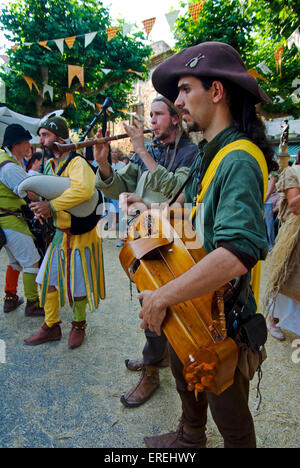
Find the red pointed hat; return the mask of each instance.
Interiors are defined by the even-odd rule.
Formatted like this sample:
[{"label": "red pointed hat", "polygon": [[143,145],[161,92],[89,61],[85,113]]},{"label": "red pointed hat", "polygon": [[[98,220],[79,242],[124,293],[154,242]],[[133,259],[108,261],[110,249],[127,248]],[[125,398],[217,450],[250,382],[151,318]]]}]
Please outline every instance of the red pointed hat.
[{"label": "red pointed hat", "polygon": [[153,73],[152,78],[152,83],[157,92],[174,102],[178,94],[178,81],[180,77],[191,75],[197,77],[203,76],[229,80],[248,92],[253,96],[256,103],[263,101],[272,104],[272,100],[269,97],[258,84],[255,78],[248,73],[245,67],[244,63],[239,54],[233,47],[225,43],[217,42],[204,42],[197,45],[190,47],[171,57],[158,66]]}]

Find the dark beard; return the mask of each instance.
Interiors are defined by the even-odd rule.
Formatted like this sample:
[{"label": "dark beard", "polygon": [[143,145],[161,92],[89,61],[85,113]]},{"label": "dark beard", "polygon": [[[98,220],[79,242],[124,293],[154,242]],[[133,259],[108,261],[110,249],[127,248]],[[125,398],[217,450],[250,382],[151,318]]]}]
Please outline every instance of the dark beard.
[{"label": "dark beard", "polygon": [[187,125],[189,132],[197,132],[201,131],[201,130],[197,122],[194,122],[189,125]]},{"label": "dark beard", "polygon": [[49,147],[43,146],[43,150],[45,151],[45,156],[48,158],[46,159],[54,158],[56,157],[53,151],[56,148],[52,145]]}]

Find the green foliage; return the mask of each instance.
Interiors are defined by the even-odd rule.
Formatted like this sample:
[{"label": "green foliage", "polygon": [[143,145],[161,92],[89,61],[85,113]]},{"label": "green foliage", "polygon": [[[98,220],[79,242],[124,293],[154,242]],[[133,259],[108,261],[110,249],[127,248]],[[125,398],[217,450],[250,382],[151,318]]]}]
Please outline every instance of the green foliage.
[{"label": "green foliage", "polygon": [[[109,117],[113,120],[122,114],[118,111],[128,106],[128,95],[132,90],[138,75],[125,71],[129,69],[141,72],[145,78],[148,72],[145,63],[151,52],[150,47],[144,45],[142,33],[135,33],[132,38],[124,37],[120,30],[112,40],[108,42],[106,29],[112,27],[109,13],[98,0],[80,1],[76,0],[16,0],[1,11],[0,19],[2,29],[8,31],[7,38],[21,46],[14,52],[11,48],[8,52],[10,60],[9,67],[20,72],[0,73],[7,87],[7,105],[16,111],[32,116],[42,116],[55,109],[66,107],[65,92],[73,93],[77,107],[70,105],[66,108],[64,114],[72,126],[84,128],[91,120],[92,108],[82,99],[84,98],[94,103],[103,103],[106,96],[110,96],[113,101],[114,114]],[[22,75],[32,77],[41,91],[44,84],[48,84],[54,88],[54,98],[52,103],[48,93],[43,97],[37,93],[34,87],[30,90]],[[84,89],[76,77],[68,89],[68,65],[84,66]],[[63,57],[53,40],[78,35],[72,50],[64,42],[64,52]],[[84,34],[99,31],[91,44],[84,48]],[[36,42],[47,40],[51,51],[40,46]],[[101,71],[102,67],[113,70],[107,74]],[[23,43],[34,43],[27,46]]]},{"label": "green foliage", "polygon": [[[245,63],[247,69],[253,68],[267,79],[267,82],[258,78],[259,84],[273,100],[274,105],[263,104],[264,111],[276,115],[292,115],[296,118],[300,118],[300,102],[294,102],[291,96],[296,89],[293,85],[295,79],[299,78],[299,51],[294,44],[290,50],[285,46],[282,61],[282,76],[276,68],[274,53],[289,37],[299,25],[300,9],[299,0],[248,0],[244,1],[238,0],[206,0],[196,24],[188,11],[188,4],[199,3],[195,1],[182,2],[181,6],[186,6],[186,13],[177,19],[174,29],[177,51],[204,41],[218,41],[230,44],[239,52]],[[263,61],[272,72],[265,74],[257,66]]]}]

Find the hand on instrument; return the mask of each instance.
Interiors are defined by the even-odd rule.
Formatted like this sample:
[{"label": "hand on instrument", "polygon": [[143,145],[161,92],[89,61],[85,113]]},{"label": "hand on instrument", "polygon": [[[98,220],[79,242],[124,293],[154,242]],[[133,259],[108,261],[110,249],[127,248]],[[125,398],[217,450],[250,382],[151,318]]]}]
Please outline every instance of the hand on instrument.
[{"label": "hand on instrument", "polygon": [[30,200],[33,201],[39,201],[40,199],[40,195],[37,194],[31,191],[27,191],[27,195]]},{"label": "hand on instrument", "polygon": [[157,335],[161,336],[161,327],[166,315],[167,310],[165,306],[161,303],[159,290],[151,291],[145,290],[137,295],[138,299],[142,300],[142,307],[138,317],[142,319],[140,327],[143,329],[149,328],[150,331],[154,331]]},{"label": "hand on instrument", "polygon": [[119,197],[119,205],[123,212],[124,213],[130,216],[133,216],[137,214],[137,212],[141,213],[149,208],[148,207],[148,206],[144,203],[142,198],[136,194],[135,193],[123,192]]},{"label": "hand on instrument", "polygon": [[29,208],[33,211],[35,219],[36,219],[42,224],[43,224],[43,220],[48,218],[52,216],[52,211],[51,206],[49,201],[39,201],[37,202],[33,202],[29,204]]},{"label": "hand on instrument", "polygon": [[[101,163],[106,163],[108,162],[109,148],[109,144],[107,143],[103,143],[99,144],[95,144],[94,147],[94,158],[98,165],[101,165]],[[99,129],[96,134],[96,138],[101,138],[103,137],[102,133],[102,129]],[[109,138],[111,132],[107,131],[105,136]]]},{"label": "hand on instrument", "polygon": [[134,119],[134,124],[132,125],[128,125],[124,123],[123,124],[125,130],[129,136],[131,140],[134,151],[138,154],[141,152],[146,150],[144,141],[144,137],[143,128],[140,122],[136,119]]}]

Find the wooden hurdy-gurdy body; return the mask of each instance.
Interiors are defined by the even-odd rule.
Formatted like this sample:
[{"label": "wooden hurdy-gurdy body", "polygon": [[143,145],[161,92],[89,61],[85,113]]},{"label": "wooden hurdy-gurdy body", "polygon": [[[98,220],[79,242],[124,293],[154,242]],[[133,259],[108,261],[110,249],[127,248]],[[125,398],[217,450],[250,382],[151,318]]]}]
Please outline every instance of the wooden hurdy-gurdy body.
[{"label": "wooden hurdy-gurdy body", "polygon": [[[162,328],[167,338],[183,365],[183,372],[189,390],[199,392],[206,390],[219,394],[232,384],[237,363],[238,352],[236,344],[231,338],[227,337],[223,295],[227,288],[226,285],[222,290],[169,307]],[[130,225],[128,238],[120,253],[120,261],[127,275],[136,286],[139,291],[157,289],[185,272],[202,259],[206,254],[188,218],[188,213],[179,208],[162,211],[152,209],[141,214],[135,222]]]}]

